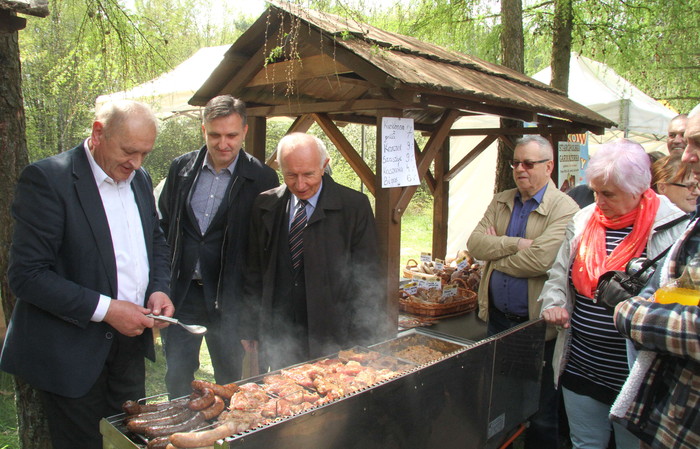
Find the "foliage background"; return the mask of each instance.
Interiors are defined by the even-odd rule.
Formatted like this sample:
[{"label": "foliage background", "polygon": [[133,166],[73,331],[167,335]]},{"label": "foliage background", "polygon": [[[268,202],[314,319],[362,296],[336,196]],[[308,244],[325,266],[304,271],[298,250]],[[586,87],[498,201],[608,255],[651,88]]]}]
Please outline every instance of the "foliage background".
[{"label": "foliage background", "polygon": [[[248,17],[234,9],[235,2],[223,2],[215,13],[211,0],[55,0],[48,3],[52,14],[46,19],[29,18],[27,28],[19,33],[29,156],[32,161],[72,148],[88,135],[96,96],[127,89],[172,69],[202,47],[232,43],[258,17]],[[700,101],[700,86],[698,74],[700,67],[700,0],[523,0],[523,24],[525,32],[525,73],[532,74],[548,65],[553,46],[552,37],[553,12],[556,5],[567,2],[572,5],[574,13],[572,50],[606,64],[654,98],[661,99],[680,112],[687,112]],[[403,0],[378,2],[370,0],[298,0],[303,6],[337,14],[473,55],[492,62],[500,62],[501,3],[494,0]],[[199,148],[202,142],[199,120],[184,117],[163,121],[155,150],[145,163],[156,183],[164,176],[171,160],[182,153]],[[430,197],[424,185],[411,203],[409,213],[404,215],[401,259],[414,258],[431,244]],[[11,377],[0,373],[0,447],[17,447]],[[358,178],[328,141],[335,176],[341,183],[361,190]],[[374,148],[374,129],[352,125],[343,130],[355,148]],[[271,121],[268,126],[268,156],[286,128],[287,124]],[[369,165],[374,168],[374,151],[367,151],[365,155]],[[152,379],[162,379],[162,366],[151,372]],[[315,126],[311,131],[325,139]],[[153,391],[163,390],[157,383]]]}]

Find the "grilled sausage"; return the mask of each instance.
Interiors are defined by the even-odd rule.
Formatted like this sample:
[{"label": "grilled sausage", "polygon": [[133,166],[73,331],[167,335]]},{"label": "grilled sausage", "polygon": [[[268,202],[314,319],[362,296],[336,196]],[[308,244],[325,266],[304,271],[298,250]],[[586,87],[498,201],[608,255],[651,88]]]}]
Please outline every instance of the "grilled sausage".
[{"label": "grilled sausage", "polygon": [[201,426],[205,421],[203,413],[190,411],[193,415],[186,420],[168,425],[156,425],[150,426],[145,429],[145,434],[148,439],[169,435],[178,432],[185,432],[193,430]]},{"label": "grilled sausage", "polygon": [[164,449],[168,446],[169,442],[169,440],[168,436],[161,436],[163,437],[159,437],[149,440],[147,445],[147,449]]},{"label": "grilled sausage", "polygon": [[215,395],[217,395],[227,400],[230,400],[231,396],[238,390],[238,386],[234,383],[229,384],[225,385],[220,385],[215,383],[209,382],[202,380],[194,380],[191,384],[193,390],[201,391],[205,389],[209,389],[213,391]]},{"label": "grilled sausage", "polygon": [[210,420],[215,418],[219,416],[223,412],[225,405],[223,399],[219,396],[215,396],[213,404],[209,407],[199,412],[203,414],[205,420]]},{"label": "grilled sausage", "polygon": [[153,412],[148,412],[135,415],[126,416],[124,419],[124,423],[128,425],[131,421],[147,421],[158,420],[156,419],[171,417],[181,412],[186,408],[186,402],[183,401],[168,408],[164,409]]},{"label": "grilled sausage", "polygon": [[186,402],[186,398],[173,399],[174,400],[155,403],[141,404],[136,401],[126,401],[122,406],[122,408],[126,414],[130,416],[156,412],[182,405]]},{"label": "grilled sausage", "polygon": [[184,432],[171,434],[169,438],[172,445],[178,448],[197,448],[211,446],[218,440],[234,435],[237,430],[236,428],[237,424],[232,420],[228,420],[221,425],[215,428],[197,432]]},{"label": "grilled sausage", "polygon": [[211,389],[205,388],[200,390],[201,396],[194,398],[190,399],[187,404],[188,408],[191,410],[199,411],[211,406],[214,403],[215,397],[214,393]]},{"label": "grilled sausage", "polygon": [[150,427],[165,427],[179,423],[187,420],[197,413],[185,407],[181,407],[176,414],[156,418],[136,419],[132,420],[127,423],[127,429],[134,433],[145,434]]}]

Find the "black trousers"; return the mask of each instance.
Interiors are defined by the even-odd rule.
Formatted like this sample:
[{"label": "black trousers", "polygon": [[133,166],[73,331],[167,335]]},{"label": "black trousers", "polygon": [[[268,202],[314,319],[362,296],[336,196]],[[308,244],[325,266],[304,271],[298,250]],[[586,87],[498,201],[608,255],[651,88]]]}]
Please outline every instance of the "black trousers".
[{"label": "black trousers", "polygon": [[208,330],[204,336],[191,334],[178,325],[172,325],[162,330],[167,365],[166,378],[166,385],[171,398],[181,397],[192,392],[191,383],[200,365],[200,349],[204,339],[210,355],[216,383],[221,384],[227,384],[240,379],[242,369],[243,349],[232,322],[233,317],[223,317],[216,313],[207,310],[202,286],[192,281],[182,305],[176,310],[175,317],[186,324],[197,324],[206,326]]},{"label": "black trousers", "polygon": [[41,395],[48,423],[53,449],[102,449],[102,437],[99,430],[100,418],[111,416],[122,412],[121,405],[128,400],[135,400],[145,397],[145,369],[143,339],[138,337],[126,337],[113,330],[114,339],[106,363],[98,379],[86,395],[78,398],[70,398],[41,390]]}]

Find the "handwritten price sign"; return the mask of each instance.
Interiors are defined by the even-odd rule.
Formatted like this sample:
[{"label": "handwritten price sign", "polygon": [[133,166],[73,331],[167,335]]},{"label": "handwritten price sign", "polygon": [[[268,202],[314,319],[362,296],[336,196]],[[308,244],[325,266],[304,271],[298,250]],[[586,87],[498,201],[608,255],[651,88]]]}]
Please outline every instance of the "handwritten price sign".
[{"label": "handwritten price sign", "polygon": [[409,186],[420,184],[417,169],[414,150],[414,123],[412,119],[385,117],[382,120],[382,188]]}]

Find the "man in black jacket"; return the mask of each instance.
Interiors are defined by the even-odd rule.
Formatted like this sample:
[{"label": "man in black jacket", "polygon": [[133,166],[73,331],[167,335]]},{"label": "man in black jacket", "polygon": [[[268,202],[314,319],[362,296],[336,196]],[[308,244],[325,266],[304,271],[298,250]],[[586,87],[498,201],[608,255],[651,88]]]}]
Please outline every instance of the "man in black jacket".
[{"label": "man in black jacket", "polygon": [[173,306],[169,297],[168,249],[158,222],[150,177],[140,166],[153,147],[156,136],[156,118],[145,104],[126,100],[107,103],[97,112],[90,136],[73,149],[31,164],[21,172],[13,204],[14,234],[10,252],[9,285],[17,298],[0,360],[0,369],[21,378],[40,391],[54,449],[101,449],[103,444],[98,425],[101,418],[119,413],[123,402],[145,396],[145,357],[155,359],[151,328],[164,326],[163,322],[152,319],[147,314],[173,316]]},{"label": "man in black jacket", "polygon": [[[242,150],[247,130],[245,103],[227,94],[209,100],[204,110],[202,127],[206,144],[201,149],[181,156],[173,161],[159,201],[162,217],[161,224],[171,249],[171,279],[172,299],[176,309],[175,317],[186,323],[194,323],[207,326],[206,342],[211,357],[216,383],[225,384],[240,379],[243,353],[238,334],[239,309],[248,239],[250,209],[256,196],[261,192],[279,185],[277,175],[273,170]],[[191,392],[190,384],[198,367],[202,336],[193,335],[181,328],[173,326],[164,333],[164,346],[167,363],[166,384],[171,397],[179,397]]]},{"label": "man in black jacket", "polygon": [[330,160],[323,141],[309,134],[291,133],[282,138],[277,148],[277,157],[285,185],[261,194],[256,200],[251,213],[251,240],[246,277],[246,320],[240,328],[245,350],[254,353],[259,349],[262,360],[260,369],[276,369],[326,355],[357,345],[371,344],[396,335],[386,313],[386,294],[382,286],[384,276],[380,262],[374,215],[367,196],[337,183],[325,171]]}]

